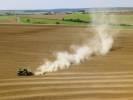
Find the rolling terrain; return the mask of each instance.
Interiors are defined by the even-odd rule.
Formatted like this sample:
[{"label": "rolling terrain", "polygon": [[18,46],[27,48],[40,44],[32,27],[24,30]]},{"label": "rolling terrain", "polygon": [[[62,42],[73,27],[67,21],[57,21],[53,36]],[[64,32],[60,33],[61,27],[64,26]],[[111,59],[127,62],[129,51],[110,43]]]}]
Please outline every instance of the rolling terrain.
[{"label": "rolling terrain", "polygon": [[16,74],[17,69],[20,67],[27,67],[34,71],[39,66],[44,63],[44,60],[48,59],[52,60],[54,58],[53,54],[58,51],[69,50],[70,44],[82,44],[82,41],[89,37],[91,38],[93,31],[91,27],[71,26],[59,26],[27,25],[0,25],[0,100],[132,100],[133,98],[133,33],[132,35],[133,29],[129,28],[121,29],[118,36],[115,40],[114,46],[112,50],[108,55],[104,56],[95,56],[79,65],[73,65],[70,69],[62,70],[57,72],[51,73],[47,73],[46,75],[42,76],[22,77],[18,77]]}]

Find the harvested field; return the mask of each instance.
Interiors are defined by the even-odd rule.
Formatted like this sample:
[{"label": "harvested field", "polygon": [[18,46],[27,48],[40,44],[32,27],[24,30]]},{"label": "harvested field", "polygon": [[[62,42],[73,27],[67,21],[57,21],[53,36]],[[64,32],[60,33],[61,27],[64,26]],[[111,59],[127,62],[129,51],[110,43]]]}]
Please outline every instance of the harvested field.
[{"label": "harvested field", "polygon": [[65,14],[56,14],[52,15],[28,15],[24,17],[35,18],[41,18],[54,19],[61,19],[61,20],[67,15]]},{"label": "harvested field", "polygon": [[91,37],[93,31],[90,26],[90,28],[85,27],[55,26],[31,25],[0,25],[0,100],[132,100],[133,98],[133,60],[132,62],[133,56],[133,38],[132,29],[121,29],[118,36],[115,40],[114,46],[112,50],[108,55],[104,56],[97,56],[93,57],[89,60],[79,65],[74,65],[69,69],[64,70],[52,73],[48,73],[44,76],[20,77],[16,76],[16,70],[21,66],[27,67],[27,66],[33,70],[35,70],[39,65],[43,64],[45,58],[53,59],[53,53],[57,51],[61,51],[68,50],[71,44],[81,44],[83,40],[87,37]]},{"label": "harvested field", "polygon": [[17,20],[16,16],[0,16],[0,24],[17,24]]}]

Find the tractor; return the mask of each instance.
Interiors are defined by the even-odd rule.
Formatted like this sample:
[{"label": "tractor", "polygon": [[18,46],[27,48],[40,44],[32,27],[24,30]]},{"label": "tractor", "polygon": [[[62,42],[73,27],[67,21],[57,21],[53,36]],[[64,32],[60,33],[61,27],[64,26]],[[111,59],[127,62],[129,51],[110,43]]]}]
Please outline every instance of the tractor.
[{"label": "tractor", "polygon": [[25,68],[19,68],[18,72],[17,70],[17,75],[20,76],[31,76],[35,74],[29,70]]}]

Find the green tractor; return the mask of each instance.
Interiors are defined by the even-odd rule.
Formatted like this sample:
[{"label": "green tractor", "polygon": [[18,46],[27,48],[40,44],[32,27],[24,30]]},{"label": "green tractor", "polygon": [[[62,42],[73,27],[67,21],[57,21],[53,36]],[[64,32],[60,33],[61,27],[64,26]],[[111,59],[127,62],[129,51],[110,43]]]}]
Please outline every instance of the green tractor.
[{"label": "green tractor", "polygon": [[31,76],[35,74],[29,70],[25,68],[19,68],[17,72],[17,75],[20,76]]}]

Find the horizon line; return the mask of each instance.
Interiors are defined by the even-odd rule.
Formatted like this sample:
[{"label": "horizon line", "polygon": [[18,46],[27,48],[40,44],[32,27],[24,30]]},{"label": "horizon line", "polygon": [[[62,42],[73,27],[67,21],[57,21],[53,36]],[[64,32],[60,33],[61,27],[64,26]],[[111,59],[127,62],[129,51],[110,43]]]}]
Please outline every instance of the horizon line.
[{"label": "horizon line", "polygon": [[51,10],[64,9],[98,9],[111,8],[133,8],[133,7],[96,7],[84,8],[80,7],[82,8],[44,8],[32,9],[0,9],[1,10]]}]

